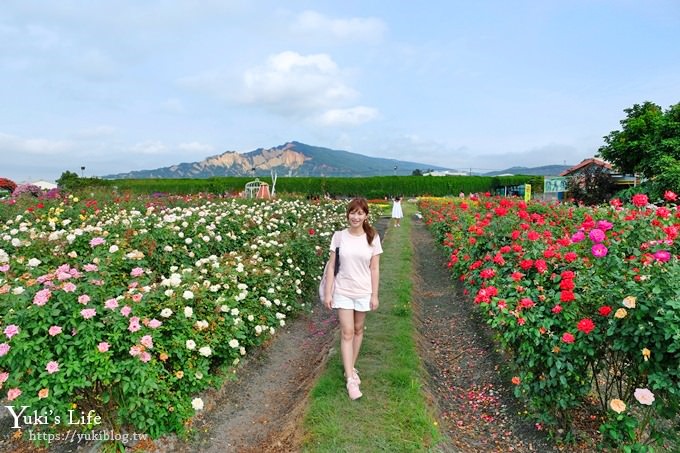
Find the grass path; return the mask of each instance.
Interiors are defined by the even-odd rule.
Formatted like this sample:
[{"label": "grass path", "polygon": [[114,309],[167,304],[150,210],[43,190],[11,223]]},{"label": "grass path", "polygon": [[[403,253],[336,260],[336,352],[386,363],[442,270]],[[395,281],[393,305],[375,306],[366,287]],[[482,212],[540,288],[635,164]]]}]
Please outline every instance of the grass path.
[{"label": "grass path", "polygon": [[431,452],[441,439],[432,410],[428,405],[423,390],[422,365],[417,351],[411,305],[412,298],[413,250],[410,241],[411,217],[416,206],[404,204],[405,217],[400,228],[389,228],[383,241],[384,252],[381,259],[380,309],[368,315],[362,348],[357,365],[361,375],[363,397],[357,401],[349,400],[345,387],[338,340],[326,369],[311,392],[309,406],[304,420],[305,440],[303,452]]}]

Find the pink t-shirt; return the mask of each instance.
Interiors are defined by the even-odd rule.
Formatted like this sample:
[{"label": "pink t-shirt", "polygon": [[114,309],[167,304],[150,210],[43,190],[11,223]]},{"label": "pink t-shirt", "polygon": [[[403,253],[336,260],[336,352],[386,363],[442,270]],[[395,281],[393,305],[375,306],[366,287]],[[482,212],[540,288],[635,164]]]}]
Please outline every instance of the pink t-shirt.
[{"label": "pink t-shirt", "polygon": [[383,252],[379,235],[376,233],[370,246],[367,241],[366,235],[354,236],[346,229],[334,232],[330,246],[330,251],[335,251],[336,247],[340,247],[340,268],[335,280],[335,292],[350,298],[366,297],[372,293],[370,262],[372,257]]}]

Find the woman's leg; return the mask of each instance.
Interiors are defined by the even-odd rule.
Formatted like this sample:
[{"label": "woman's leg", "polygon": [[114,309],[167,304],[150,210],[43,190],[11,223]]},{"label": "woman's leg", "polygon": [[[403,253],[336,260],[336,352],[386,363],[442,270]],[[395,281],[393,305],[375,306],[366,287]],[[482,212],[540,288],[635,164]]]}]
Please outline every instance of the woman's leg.
[{"label": "woman's leg", "polygon": [[355,311],[350,309],[338,309],[338,314],[341,333],[341,343],[340,347],[345,376],[349,378],[353,375],[354,361],[357,359],[354,351],[355,335]]},{"label": "woman's leg", "polygon": [[353,321],[354,325],[353,346],[352,367],[352,371],[356,363],[358,357],[362,342],[363,338],[364,326],[366,316],[366,312],[354,311],[354,319]]}]

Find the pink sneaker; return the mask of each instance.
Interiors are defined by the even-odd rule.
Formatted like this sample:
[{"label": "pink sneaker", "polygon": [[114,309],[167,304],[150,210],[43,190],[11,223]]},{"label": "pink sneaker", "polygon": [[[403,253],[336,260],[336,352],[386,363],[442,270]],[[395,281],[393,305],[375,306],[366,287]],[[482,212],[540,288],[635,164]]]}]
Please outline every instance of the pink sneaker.
[{"label": "pink sneaker", "polygon": [[[358,371],[355,367],[354,369],[353,367],[352,378],[356,380],[359,385],[361,384],[361,380],[359,376]],[[347,377],[346,374],[345,377]]]},{"label": "pink sneaker", "polygon": [[359,388],[359,385],[356,379],[352,378],[349,378],[346,385],[350,399],[355,400],[361,397],[363,395],[362,394]]}]

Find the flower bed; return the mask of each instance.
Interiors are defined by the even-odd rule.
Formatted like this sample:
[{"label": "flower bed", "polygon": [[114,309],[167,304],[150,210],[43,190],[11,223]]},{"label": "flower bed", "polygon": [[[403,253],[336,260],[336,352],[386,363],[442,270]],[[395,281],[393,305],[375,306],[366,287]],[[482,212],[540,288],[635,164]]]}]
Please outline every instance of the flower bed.
[{"label": "flower bed", "polygon": [[464,284],[472,302],[495,330],[501,343],[513,358],[515,394],[527,401],[539,423],[569,433],[577,413],[584,409],[601,417],[602,447],[625,446],[631,451],[645,451],[649,445],[677,445],[678,406],[680,401],[680,248],[677,243],[680,221],[675,194],[667,192],[665,206],[648,205],[645,195],[634,197],[633,205],[625,206],[617,199],[609,206],[582,208],[559,204],[526,203],[517,199],[483,197],[476,200],[421,200],[420,208],[431,229],[450,257],[449,268]]},{"label": "flower bed", "polygon": [[[22,406],[30,407],[24,415],[42,415],[45,425],[18,418],[22,428],[41,430],[109,428],[138,430],[155,437],[168,432],[183,432],[195,411],[203,409],[203,401],[196,396],[201,390],[220,383],[224,369],[237,364],[240,358],[271,336],[289,317],[311,305],[330,235],[345,220],[339,203],[310,204],[299,201],[247,202],[200,197],[118,198],[109,202],[71,197],[46,200],[15,213],[4,212],[8,220],[0,224],[0,378],[0,387],[18,415]],[[72,420],[83,415],[86,422],[75,427]]]}]

